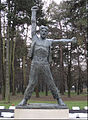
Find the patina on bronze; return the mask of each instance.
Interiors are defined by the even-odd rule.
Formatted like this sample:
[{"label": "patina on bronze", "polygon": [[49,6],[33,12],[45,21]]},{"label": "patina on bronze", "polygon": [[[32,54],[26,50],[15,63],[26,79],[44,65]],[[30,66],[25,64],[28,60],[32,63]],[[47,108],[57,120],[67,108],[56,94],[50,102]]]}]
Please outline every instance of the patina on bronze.
[{"label": "patina on bronze", "polygon": [[50,64],[49,66],[50,58],[50,53],[52,44],[56,43],[60,44],[58,43],[66,43],[71,42],[75,43],[76,42],[76,38],[74,37],[71,39],[62,39],[58,40],[48,39],[46,38],[48,34],[48,28],[47,26],[43,26],[43,24],[40,28],[40,37],[37,36],[36,31],[36,13],[38,9],[38,7],[37,6],[33,6],[31,10],[32,10],[32,14],[31,21],[32,26],[31,30],[32,34],[32,42],[30,56],[32,60],[30,72],[30,76],[29,83],[25,91],[23,100],[17,105],[19,106],[23,106],[27,104],[28,98],[29,100],[35,87],[38,82],[38,76],[40,72],[40,71],[44,74],[46,79],[45,80],[45,81],[49,88],[54,98],[57,99],[58,104],[61,106],[65,106],[65,105],[61,98],[58,90],[54,82],[50,69]]}]

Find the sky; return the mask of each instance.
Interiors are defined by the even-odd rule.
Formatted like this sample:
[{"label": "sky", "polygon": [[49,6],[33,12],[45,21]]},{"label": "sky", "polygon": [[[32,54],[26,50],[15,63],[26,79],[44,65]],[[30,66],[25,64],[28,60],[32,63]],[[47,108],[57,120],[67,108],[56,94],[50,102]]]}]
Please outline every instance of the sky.
[{"label": "sky", "polygon": [[42,0],[44,1],[48,4],[53,1],[54,1],[58,4],[63,0]]},{"label": "sky", "polygon": [[49,6],[50,3],[52,3],[52,1],[56,2],[57,4],[61,4],[59,3],[66,0],[42,0],[44,3],[44,4],[43,8],[45,12],[46,10]]}]

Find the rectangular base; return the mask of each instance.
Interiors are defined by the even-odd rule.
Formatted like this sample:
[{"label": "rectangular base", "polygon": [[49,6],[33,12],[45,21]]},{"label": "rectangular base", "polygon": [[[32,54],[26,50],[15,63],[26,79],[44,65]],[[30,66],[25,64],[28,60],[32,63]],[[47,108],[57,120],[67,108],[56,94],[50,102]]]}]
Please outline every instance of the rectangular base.
[{"label": "rectangular base", "polygon": [[23,118],[30,119],[69,119],[69,109],[15,109],[15,117],[16,119],[19,118],[25,119]]}]

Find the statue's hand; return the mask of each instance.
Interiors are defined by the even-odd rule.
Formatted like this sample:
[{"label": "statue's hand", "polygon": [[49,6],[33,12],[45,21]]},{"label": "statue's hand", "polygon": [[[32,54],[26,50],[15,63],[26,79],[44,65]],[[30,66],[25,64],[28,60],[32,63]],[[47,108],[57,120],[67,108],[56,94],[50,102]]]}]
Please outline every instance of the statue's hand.
[{"label": "statue's hand", "polygon": [[71,39],[73,43],[77,43],[77,41],[76,37],[72,37],[72,39]]},{"label": "statue's hand", "polygon": [[34,6],[30,9],[33,11],[33,10],[37,11],[38,10],[38,6]]}]

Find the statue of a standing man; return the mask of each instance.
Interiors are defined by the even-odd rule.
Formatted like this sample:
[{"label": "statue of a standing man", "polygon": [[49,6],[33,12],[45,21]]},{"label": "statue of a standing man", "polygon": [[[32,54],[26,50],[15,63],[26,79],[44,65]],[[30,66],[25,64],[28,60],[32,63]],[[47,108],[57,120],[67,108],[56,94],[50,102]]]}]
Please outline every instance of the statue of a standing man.
[{"label": "statue of a standing man", "polygon": [[61,98],[58,90],[55,84],[50,70],[49,59],[50,53],[49,55],[51,46],[54,43],[59,43],[64,42],[68,43],[69,42],[76,42],[76,39],[75,38],[69,39],[62,39],[58,40],[48,39],[46,38],[48,34],[48,28],[47,26],[43,26],[43,24],[40,28],[40,37],[37,36],[36,31],[36,12],[38,9],[38,7],[37,6],[33,6],[31,10],[32,10],[32,15],[31,19],[32,27],[32,39],[31,52],[32,64],[31,62],[30,76],[29,83],[25,91],[23,100],[18,104],[21,106],[26,105],[28,100],[31,97],[32,93],[33,92],[35,87],[38,82],[38,76],[40,72],[40,71],[44,74],[46,79],[45,80],[46,83],[51,91],[52,94],[55,99],[57,99],[57,101],[59,105],[63,105],[63,106],[65,105]]}]

